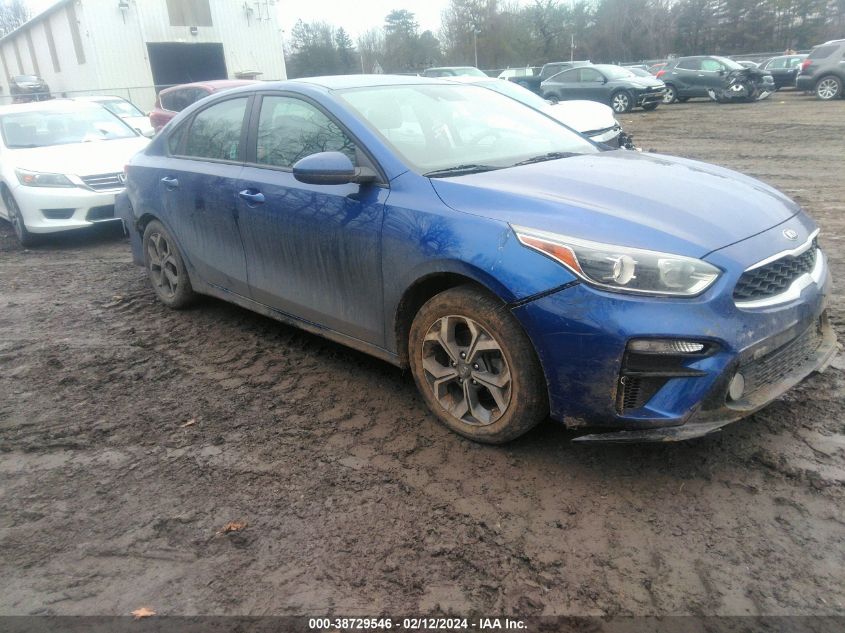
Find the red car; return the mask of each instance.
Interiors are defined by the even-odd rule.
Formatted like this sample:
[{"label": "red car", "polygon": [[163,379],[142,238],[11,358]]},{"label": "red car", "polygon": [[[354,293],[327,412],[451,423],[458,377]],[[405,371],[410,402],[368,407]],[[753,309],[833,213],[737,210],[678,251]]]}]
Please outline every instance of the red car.
[{"label": "red car", "polygon": [[210,94],[258,82],[254,80],[212,80],[179,85],[164,89],[158,94],[154,108],[149,115],[150,121],[157,134],[175,115],[190,105]]}]

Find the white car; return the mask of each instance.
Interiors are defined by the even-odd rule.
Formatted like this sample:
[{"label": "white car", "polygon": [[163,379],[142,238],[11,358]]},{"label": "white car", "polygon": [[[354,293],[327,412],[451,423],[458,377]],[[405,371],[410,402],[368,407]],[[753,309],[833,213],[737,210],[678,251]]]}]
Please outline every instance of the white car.
[{"label": "white car", "polygon": [[630,147],[630,137],[624,134],[621,126],[615,118],[613,110],[605,104],[586,100],[578,100],[566,101],[553,104],[525,88],[509,81],[493,78],[467,77],[449,77],[449,81],[476,84],[514,99],[530,107],[544,112],[569,127],[596,142],[604,143],[614,147]]},{"label": "white car", "polygon": [[119,96],[84,96],[74,98],[75,101],[80,101],[96,103],[118,116],[144,136],[151,138],[155,133],[153,126],[148,116],[143,113],[135,104]]},{"label": "white car", "polygon": [[97,222],[118,221],[114,213],[115,196],[124,189],[124,167],[131,157],[147,145],[148,140],[118,117],[100,106],[68,100],[52,100],[40,102],[0,107],[0,197],[2,201],[0,216],[9,221],[22,245],[27,246],[35,242],[38,235],[88,227]]}]

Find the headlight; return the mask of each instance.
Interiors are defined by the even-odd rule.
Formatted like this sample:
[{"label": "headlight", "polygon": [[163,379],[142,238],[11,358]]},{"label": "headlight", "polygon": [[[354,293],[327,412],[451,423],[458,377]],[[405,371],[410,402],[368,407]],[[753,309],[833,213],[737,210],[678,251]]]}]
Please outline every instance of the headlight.
[{"label": "headlight", "polygon": [[16,175],[20,183],[25,186],[42,187],[71,187],[75,186],[65,175],[59,174],[34,172],[21,169],[15,169]]},{"label": "headlight", "polygon": [[588,283],[610,290],[634,293],[675,296],[696,296],[714,283],[722,272],[714,266],[698,259],[666,253],[593,242],[518,226],[512,226],[521,244],[547,255],[562,264]]}]

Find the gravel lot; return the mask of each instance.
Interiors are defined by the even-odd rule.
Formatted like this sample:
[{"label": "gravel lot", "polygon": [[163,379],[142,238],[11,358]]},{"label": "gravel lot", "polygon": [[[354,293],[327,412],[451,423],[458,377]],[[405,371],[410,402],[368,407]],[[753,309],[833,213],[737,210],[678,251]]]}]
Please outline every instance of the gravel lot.
[{"label": "gravel lot", "polygon": [[[411,377],[382,362],[211,298],[188,312],[172,313],[156,302],[118,230],[55,238],[34,250],[20,250],[7,223],[0,224],[0,614],[124,614],[145,605],[162,614],[571,614],[845,614],[845,363],[841,354],[827,373],[813,377],[764,411],[709,438],[676,445],[582,446],[570,444],[572,434],[549,422],[505,448],[474,445],[439,426],[417,397]],[[621,121],[643,147],[721,164],[760,177],[800,201],[820,223],[835,277],[845,278],[845,102],[823,103],[793,92],[751,105],[721,105],[698,101],[624,115]],[[840,285],[831,301],[832,321],[845,334],[845,304]],[[222,533],[228,522],[246,522],[246,529]]]}]

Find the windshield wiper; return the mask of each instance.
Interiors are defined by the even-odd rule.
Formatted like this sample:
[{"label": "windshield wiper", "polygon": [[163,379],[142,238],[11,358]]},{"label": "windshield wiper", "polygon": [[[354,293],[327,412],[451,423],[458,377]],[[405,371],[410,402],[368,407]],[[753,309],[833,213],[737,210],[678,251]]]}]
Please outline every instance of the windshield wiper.
[{"label": "windshield wiper", "polygon": [[480,164],[463,164],[455,166],[431,171],[423,174],[423,176],[432,178],[437,177],[453,175],[459,175],[477,173],[499,169],[502,167]]},{"label": "windshield wiper", "polygon": [[548,153],[532,157],[518,162],[511,166],[518,166],[547,161],[571,157],[577,155],[577,153],[571,152],[548,152]]}]

